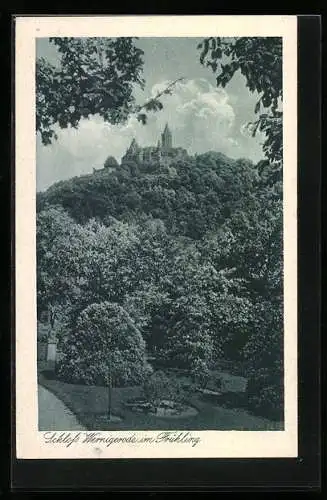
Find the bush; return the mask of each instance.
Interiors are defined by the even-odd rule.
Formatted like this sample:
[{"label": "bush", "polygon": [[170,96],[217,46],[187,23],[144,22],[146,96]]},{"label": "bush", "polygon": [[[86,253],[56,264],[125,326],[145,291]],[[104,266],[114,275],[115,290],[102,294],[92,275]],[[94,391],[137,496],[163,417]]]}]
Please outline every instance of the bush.
[{"label": "bush", "polygon": [[133,323],[122,307],[117,304],[106,302],[89,305],[80,315],[77,321],[76,327],[63,344],[62,349],[63,358],[58,366],[58,376],[67,382],[74,383],[84,383],[90,385],[108,385],[110,378],[113,386],[139,385],[151,374],[152,370],[145,357],[145,343],[140,332]]},{"label": "bush", "polygon": [[154,406],[158,406],[159,402],[163,400],[171,400],[177,402],[182,402],[184,398],[184,392],[181,383],[175,378],[167,376],[163,371],[157,371],[150,377],[144,382],[143,389],[142,393],[144,398]]},{"label": "bush", "polygon": [[274,420],[283,420],[283,408],[284,404],[283,383],[283,379],[281,371],[275,370],[270,370],[266,368],[261,368],[249,378],[247,388],[248,408],[261,415]]}]

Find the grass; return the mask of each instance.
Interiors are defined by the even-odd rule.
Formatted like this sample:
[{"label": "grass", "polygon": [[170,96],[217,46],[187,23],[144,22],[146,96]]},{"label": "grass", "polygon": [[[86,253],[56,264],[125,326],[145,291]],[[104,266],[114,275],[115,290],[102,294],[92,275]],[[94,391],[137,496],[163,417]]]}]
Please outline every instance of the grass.
[{"label": "grass", "polygon": [[283,430],[281,422],[275,422],[251,414],[243,409],[235,408],[226,408],[216,405],[211,401],[206,401],[199,396],[195,395],[189,398],[188,403],[198,410],[198,414],[192,417],[175,419],[163,418],[132,412],[125,408],[123,403],[132,398],[140,396],[140,387],[112,388],[112,414],[123,418],[120,423],[103,423],[103,415],[107,413],[108,397],[108,392],[105,387],[70,384],[59,381],[51,377],[42,371],[39,375],[39,384],[57,396],[76,416],[81,423],[89,430],[176,430],[190,429],[195,430],[244,430],[258,431],[267,430]]}]

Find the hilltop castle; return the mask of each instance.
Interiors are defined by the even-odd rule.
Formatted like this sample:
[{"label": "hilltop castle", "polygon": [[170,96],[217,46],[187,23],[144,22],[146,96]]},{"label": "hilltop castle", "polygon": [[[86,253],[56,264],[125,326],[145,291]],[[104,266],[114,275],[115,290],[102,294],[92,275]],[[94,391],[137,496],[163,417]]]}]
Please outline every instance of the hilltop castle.
[{"label": "hilltop castle", "polygon": [[145,164],[148,163],[154,164],[153,163],[165,166],[169,166],[173,160],[184,159],[188,156],[187,150],[179,147],[173,147],[172,134],[167,123],[166,125],[160,139],[158,141],[157,146],[144,147],[142,148],[138,145],[135,139],[132,140],[131,144],[122,158],[122,163],[131,160]]}]

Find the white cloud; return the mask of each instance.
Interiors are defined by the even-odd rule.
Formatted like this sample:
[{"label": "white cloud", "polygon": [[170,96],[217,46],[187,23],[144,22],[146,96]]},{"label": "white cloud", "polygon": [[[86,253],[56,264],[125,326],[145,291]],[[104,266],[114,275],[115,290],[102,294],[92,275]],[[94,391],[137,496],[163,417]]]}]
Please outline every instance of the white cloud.
[{"label": "white cloud", "polygon": [[[123,126],[113,126],[105,123],[98,117],[81,121],[78,129],[58,130],[58,140],[50,146],[42,146],[38,137],[37,150],[37,181],[38,189],[44,189],[54,182],[66,178],[91,172],[93,168],[101,168],[107,156],[112,154],[119,162],[126,149],[134,136],[141,146],[156,144],[166,122],[168,122],[173,134],[174,145],[186,148],[190,154],[199,153],[211,150],[217,150],[233,157],[242,156],[242,152],[232,130],[235,120],[235,114],[227,93],[224,89],[214,87],[206,80],[201,78],[179,82],[174,87],[172,95],[166,95],[161,99],[165,107],[162,111],[150,114],[148,122],[145,126],[138,122],[135,117],[129,119],[128,123]],[[153,86],[151,92],[153,96],[166,87],[170,82],[161,82]]]}]

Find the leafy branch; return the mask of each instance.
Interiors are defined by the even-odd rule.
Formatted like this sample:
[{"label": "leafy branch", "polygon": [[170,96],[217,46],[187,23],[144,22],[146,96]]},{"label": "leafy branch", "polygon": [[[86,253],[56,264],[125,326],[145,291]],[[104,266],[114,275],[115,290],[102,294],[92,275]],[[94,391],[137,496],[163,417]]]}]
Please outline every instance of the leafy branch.
[{"label": "leafy branch", "polygon": [[133,38],[124,37],[116,38],[50,38],[50,42],[56,46],[60,56],[59,66],[54,66],[43,58],[38,59],[36,65],[36,129],[40,134],[44,145],[50,144],[57,137],[53,127],[58,124],[60,128],[72,127],[77,128],[82,118],[98,115],[105,121],[114,125],[124,123],[131,115],[136,114],[138,120],[145,124],[147,120],[146,112],[162,110],[163,106],[159,99],[165,94],[170,94],[172,88],[183,78],[178,78],[155,96],[140,105],[136,105],[134,93],[136,84],[143,90],[145,83],[142,75],[144,62],[143,58],[144,52],[135,46]]},{"label": "leafy branch", "polygon": [[282,76],[282,39],[278,37],[250,37],[230,38],[210,37],[205,39],[197,47],[200,51],[200,64],[210,68],[216,75],[217,86],[225,87],[231,80],[236,72],[240,71],[246,80],[246,85],[251,92],[257,92],[259,97],[254,110],[255,114],[260,114],[255,122],[248,124],[253,136],[260,132],[267,136],[263,145],[264,153],[268,160],[275,164],[277,169],[281,167],[283,154],[282,128],[283,114],[280,108],[283,99]]},{"label": "leafy branch", "polygon": [[137,117],[138,121],[140,121],[145,125],[147,121],[147,115],[144,113],[140,113],[143,109],[147,111],[158,111],[163,109],[163,105],[159,100],[162,96],[167,95],[171,95],[173,87],[179,82],[185,79],[184,77],[180,77],[172,82],[168,85],[163,90],[158,92],[154,97],[149,99],[143,104],[136,107],[135,112],[138,112]]}]

